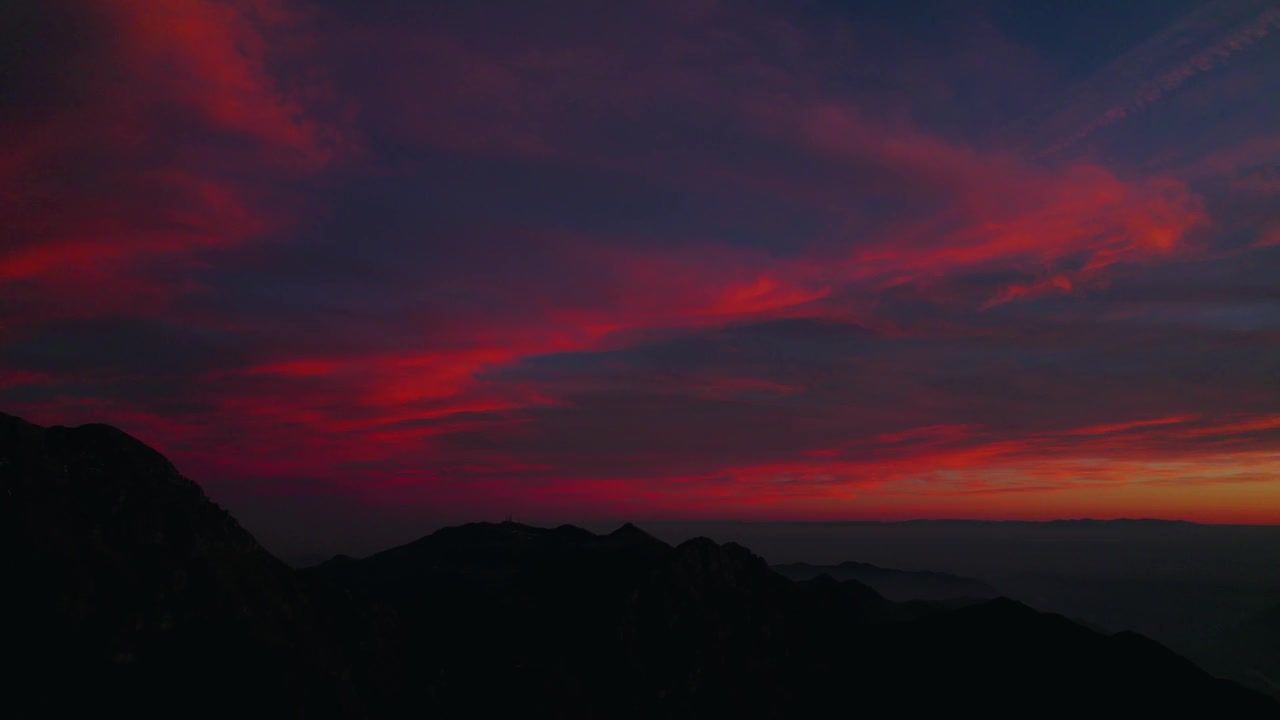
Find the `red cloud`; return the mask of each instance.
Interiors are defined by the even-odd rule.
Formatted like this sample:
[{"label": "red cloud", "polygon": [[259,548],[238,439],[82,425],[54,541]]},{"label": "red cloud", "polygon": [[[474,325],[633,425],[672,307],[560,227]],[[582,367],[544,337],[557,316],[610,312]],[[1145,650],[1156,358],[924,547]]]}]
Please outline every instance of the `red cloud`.
[{"label": "red cloud", "polygon": [[[218,131],[252,138],[270,160],[297,161],[313,167],[325,163],[335,152],[331,145],[339,140],[331,130],[312,116],[303,101],[330,94],[314,77],[293,75],[288,93],[279,78],[280,69],[287,65],[281,51],[295,50],[301,39],[296,27],[306,20],[281,1],[176,0],[159,5],[141,0],[128,0],[105,8],[120,43],[116,62],[121,64],[133,83],[148,84],[147,96],[138,97],[136,86],[130,94],[138,105],[174,101],[195,111],[201,122]],[[160,109],[143,106],[143,112]]]},{"label": "red cloud", "polygon": [[0,278],[21,281],[25,301],[38,297],[45,315],[89,316],[114,312],[150,313],[187,288],[179,278],[193,256],[213,248],[233,246],[275,230],[288,219],[281,213],[279,193],[261,186],[262,175],[286,178],[320,169],[335,154],[339,133],[312,115],[304,101],[323,94],[323,85],[311,77],[282,78],[282,58],[292,47],[290,24],[300,20],[273,3],[233,3],[216,0],[177,0],[160,4],[132,0],[76,9],[77,22],[87,25],[84,63],[75,67],[74,88],[11,128],[2,141],[7,162],[0,164],[0,208],[9,219],[11,243],[0,252]]},{"label": "red cloud", "polygon": [[[154,385],[130,396],[127,370],[93,388],[86,377],[6,370],[0,389],[63,388],[64,397],[32,406],[62,421],[92,410],[172,452],[187,468],[223,483],[267,477],[321,480],[341,492],[479,506],[493,497],[550,511],[796,515],[904,512],[922,497],[955,514],[1036,513],[1033,500],[1013,497],[1054,493],[1086,508],[1085,492],[1103,493],[1102,506],[1126,513],[1154,494],[1124,494],[1141,484],[1236,485],[1275,469],[1276,459],[1258,448],[1278,425],[1273,415],[1231,418],[1152,396],[1168,388],[1158,383],[1132,390],[1137,419],[1116,421],[1113,409],[1069,408],[1075,421],[1025,428],[983,424],[1011,410],[1014,398],[1063,398],[1073,391],[1069,379],[1056,376],[1028,389],[1000,366],[1002,348],[974,379],[987,388],[942,388],[955,378],[930,350],[874,357],[853,350],[818,368],[881,404],[863,408],[807,378],[774,378],[759,368],[696,358],[707,366],[685,374],[649,368],[623,378],[577,375],[559,384],[513,373],[549,356],[614,352],[663,340],[780,319],[854,318],[887,344],[945,337],[1007,338],[1030,333],[981,321],[1044,296],[1097,290],[1135,267],[1196,258],[1196,233],[1211,224],[1204,199],[1183,181],[1155,172],[1117,169],[1101,158],[1056,164],[1027,159],[998,143],[968,143],[930,129],[900,109],[838,93],[846,78],[795,26],[743,12],[743,27],[709,28],[729,18],[685,15],[633,31],[639,41],[619,46],[575,20],[493,35],[436,27],[382,28],[360,16],[347,25],[296,12],[286,2],[140,1],[96,5],[87,16],[103,42],[90,45],[82,98],[61,98],[16,128],[0,154],[0,210],[13,240],[0,250],[0,298],[24,310],[1,329],[0,342],[68,317],[154,317],[226,338],[232,352],[215,369],[182,378],[181,398],[156,399]],[[781,208],[806,222],[779,222],[776,237],[727,221],[671,231],[663,218],[621,232],[577,227],[519,205],[477,196],[484,210],[413,214],[454,177],[416,174],[443,155],[453,162],[508,163],[513,175],[607,177],[677,192],[700,212]],[[294,283],[247,293],[255,276],[233,266],[228,252],[270,238],[308,260],[313,220],[330,209],[297,197],[322,185],[326,204],[345,205],[346,190],[373,175],[421,192],[342,231],[371,245],[341,259],[358,266],[366,253],[393,253],[396,271],[412,277],[412,285],[372,262],[371,279],[330,304],[350,312],[322,316],[323,271],[303,262]],[[602,415],[587,412],[598,395],[624,397],[614,436],[590,438]],[[931,307],[916,323],[891,315],[890,294],[911,289]],[[1152,102],[1191,76],[1180,65],[1120,113]],[[1062,325],[1033,339],[1053,351],[1087,336]],[[706,425],[742,420],[740,437],[676,416],[683,408],[705,413]],[[643,414],[625,405],[635,395],[682,399]],[[218,304],[241,298],[264,314],[249,322]],[[220,270],[226,287],[200,288],[197,270]],[[1229,55],[1257,40],[1256,32],[1223,41]],[[1222,52],[1192,59],[1192,75],[1224,58]],[[608,19],[631,41],[635,16]],[[187,416],[168,417],[151,406],[168,401]],[[146,376],[146,361],[134,359],[133,375]],[[919,407],[948,418],[922,420]]]},{"label": "red cloud", "polygon": [[1113,423],[1077,428],[1067,431],[1068,435],[1103,435],[1123,432],[1136,429],[1181,424],[1195,420],[1197,416],[1193,415],[1175,415],[1166,417],[1155,418],[1118,423]]}]

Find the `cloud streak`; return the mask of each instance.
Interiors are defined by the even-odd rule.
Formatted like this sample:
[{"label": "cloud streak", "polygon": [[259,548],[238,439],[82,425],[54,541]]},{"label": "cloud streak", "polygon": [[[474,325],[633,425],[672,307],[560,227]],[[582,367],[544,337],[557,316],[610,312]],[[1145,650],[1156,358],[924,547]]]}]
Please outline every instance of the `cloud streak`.
[{"label": "cloud streak", "polygon": [[[1093,133],[1144,110],[1197,75],[1209,72],[1228,61],[1232,56],[1250,48],[1280,28],[1280,9],[1267,7],[1246,21],[1204,43],[1198,51],[1160,71],[1154,72],[1136,86],[1128,97],[1110,106],[1066,137],[1052,144],[1042,152],[1047,155],[1055,154],[1083,140]],[[1242,3],[1219,3],[1192,14],[1176,27],[1165,32],[1156,40],[1115,64],[1107,73],[1113,75],[1128,75],[1171,47],[1183,52],[1189,35],[1204,25],[1220,24],[1221,18],[1213,17],[1215,11],[1230,18],[1230,11],[1238,8]]]}]

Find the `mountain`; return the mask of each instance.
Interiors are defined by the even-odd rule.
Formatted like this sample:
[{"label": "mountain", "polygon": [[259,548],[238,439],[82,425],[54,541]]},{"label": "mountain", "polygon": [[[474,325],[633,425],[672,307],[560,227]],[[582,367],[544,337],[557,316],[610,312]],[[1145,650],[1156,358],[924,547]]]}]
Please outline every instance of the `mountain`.
[{"label": "mountain", "polygon": [[807,580],[824,574],[838,580],[855,580],[872,588],[890,600],[904,602],[913,600],[939,602],[995,598],[1000,594],[984,581],[946,573],[925,571],[907,571],[884,568],[868,563],[849,561],[834,565],[814,565],[803,563],[777,565],[772,568],[785,577],[795,580]]},{"label": "mountain", "polygon": [[340,557],[299,572],[278,561],[159,454],[118,430],[103,426],[42,428],[0,415],[0,517],[7,584],[3,612],[8,667],[4,697],[15,718],[119,713],[134,717],[238,715],[307,718],[485,717],[792,717],[844,708],[850,713],[979,711],[989,716],[1111,712],[1199,712],[1232,717],[1274,717],[1279,706],[1260,694],[1214,678],[1150,640],[1129,634],[1108,636],[1002,598],[956,610],[891,602],[862,582],[823,575],[799,582],[786,579],[745,547],[698,538],[671,547],[630,524],[604,536],[570,526],[546,529],[510,523],[462,525],[362,559]]},{"label": "mountain", "polygon": [[[863,583],[823,575],[801,582],[787,580],[744,547],[697,538],[672,548],[644,535],[631,551],[574,527],[543,529],[505,523],[454,527],[364,560],[344,560],[311,570],[396,607],[411,629],[409,645],[417,650],[410,673],[442,714],[529,712],[529,708],[554,708],[561,717],[781,717],[819,712],[855,697],[859,704],[921,714],[977,707],[997,716],[1019,715],[1034,707],[1050,712],[1171,712],[1191,709],[1248,716],[1274,713],[1280,706],[1233,684],[1213,678],[1158,644],[1133,634],[1106,635],[1003,598],[955,610],[890,602]],[[468,614],[485,619],[474,626],[451,622]],[[511,689],[504,695],[484,692],[495,685]]]},{"label": "mountain", "polygon": [[377,708],[374,689],[390,681],[391,651],[377,645],[394,636],[380,627],[390,620],[351,598],[344,590],[318,588],[271,556],[226,512],[208,500],[196,484],[181,476],[163,456],[121,431],[104,425],[43,428],[0,414],[0,548],[7,588],[0,596],[8,664],[6,702],[17,704],[18,716],[61,717],[77,714],[86,706],[144,716],[241,714],[246,707],[279,717],[364,717]]}]

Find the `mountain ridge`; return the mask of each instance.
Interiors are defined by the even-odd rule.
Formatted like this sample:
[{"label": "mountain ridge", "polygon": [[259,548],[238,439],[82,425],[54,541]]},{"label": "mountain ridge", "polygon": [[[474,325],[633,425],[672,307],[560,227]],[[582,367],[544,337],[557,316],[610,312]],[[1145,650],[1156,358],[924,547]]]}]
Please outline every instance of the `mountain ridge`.
[{"label": "mountain ridge", "polygon": [[379,718],[509,713],[553,717],[786,717],[818,711],[849,695],[915,712],[982,706],[989,714],[1014,716],[1048,696],[1079,712],[1100,706],[1136,711],[1227,710],[1239,717],[1274,715],[1277,706],[1267,698],[1211,677],[1152,641],[1102,634],[1004,599],[953,610],[917,603],[895,604],[861,582],[824,577],[792,582],[743,546],[698,537],[673,547],[630,524],[602,536],[574,526],[540,528],[512,523],[476,523],[448,528],[362,559],[335,559],[299,572],[281,563],[161,455],[123,432],[102,426],[44,428],[0,415],[0,542],[15,590],[4,595],[8,654],[25,661],[7,694],[19,717],[110,711],[142,717],[268,714],[300,718]]}]

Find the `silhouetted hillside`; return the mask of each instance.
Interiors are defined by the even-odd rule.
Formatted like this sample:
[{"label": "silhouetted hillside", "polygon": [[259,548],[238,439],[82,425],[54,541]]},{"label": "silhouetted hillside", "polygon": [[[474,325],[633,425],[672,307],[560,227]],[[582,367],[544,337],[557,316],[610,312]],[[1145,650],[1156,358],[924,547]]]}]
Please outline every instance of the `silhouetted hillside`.
[{"label": "silhouetted hillside", "polygon": [[1274,717],[1280,706],[1260,695],[1209,676],[1151,641],[1132,635],[1107,636],[1004,599],[955,610],[890,602],[862,583],[825,576],[797,583],[776,573],[746,548],[699,538],[671,547],[630,525],[601,536],[569,525],[547,530],[511,523],[456,526],[364,559],[337,558],[305,571],[293,571],[276,560],[157,453],[117,430],[100,426],[44,429],[0,415],[0,515],[9,588],[4,607],[6,650],[19,669],[4,692],[21,716],[62,716],[81,713],[143,717],[206,715],[312,717],[486,717],[505,712],[522,717],[792,717],[846,707],[852,712],[979,712],[987,716],[1077,713],[1208,713],[1221,717]]},{"label": "silhouetted hillside", "polygon": [[359,684],[378,685],[391,668],[383,642],[395,636],[381,627],[387,621],[338,592],[320,592],[265,551],[232,517],[207,499],[197,485],[181,476],[164,457],[121,431],[102,425],[43,428],[0,414],[0,551],[4,558],[6,589],[3,593],[4,643],[12,692],[5,694],[33,717],[67,717],[84,708],[174,716],[240,714],[251,704],[255,712],[282,717],[361,717],[371,710],[370,692]]},{"label": "silhouetted hillside", "polygon": [[[939,712],[970,707],[1001,715],[1019,714],[1052,698],[1055,711],[1167,712],[1190,708],[1213,713],[1228,705],[1243,714],[1274,712],[1277,708],[1255,694],[1209,676],[1157,644],[1133,634],[1107,636],[1003,598],[955,611],[920,605],[895,605],[855,580],[838,581],[825,575],[803,582],[788,581],[743,547],[698,538],[669,549],[650,539],[625,561],[602,549],[607,538],[565,527],[549,530],[509,524],[478,524],[448,529],[367,560],[329,564],[314,570],[396,605],[419,635],[409,644],[420,652],[415,669],[439,709],[460,713],[473,706],[490,713],[551,706],[566,716],[702,717],[726,714],[773,717],[820,710],[852,692],[865,702],[912,712]],[[469,611],[488,619],[482,625],[442,627],[437,618],[465,616]],[[484,694],[489,683],[519,689],[514,695]]]}]

